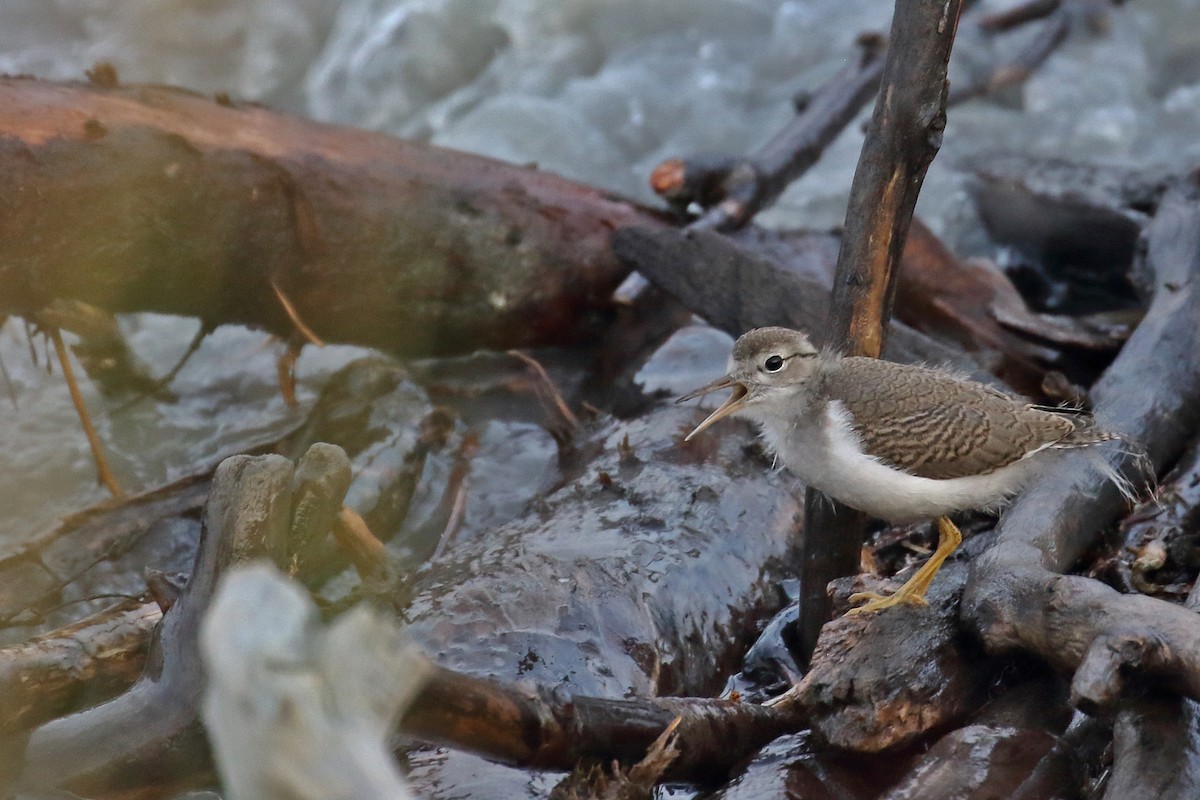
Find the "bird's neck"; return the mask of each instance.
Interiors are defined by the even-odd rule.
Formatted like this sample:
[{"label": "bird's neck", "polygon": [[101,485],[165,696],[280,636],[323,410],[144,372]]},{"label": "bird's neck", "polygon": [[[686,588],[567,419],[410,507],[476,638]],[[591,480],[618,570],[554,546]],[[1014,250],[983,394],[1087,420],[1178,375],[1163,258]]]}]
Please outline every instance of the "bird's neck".
[{"label": "bird's neck", "polygon": [[777,389],[756,403],[747,407],[744,415],[757,423],[763,430],[765,434],[774,434],[780,437],[786,436],[798,426],[813,418],[818,409],[818,379],[815,377],[801,384]]}]

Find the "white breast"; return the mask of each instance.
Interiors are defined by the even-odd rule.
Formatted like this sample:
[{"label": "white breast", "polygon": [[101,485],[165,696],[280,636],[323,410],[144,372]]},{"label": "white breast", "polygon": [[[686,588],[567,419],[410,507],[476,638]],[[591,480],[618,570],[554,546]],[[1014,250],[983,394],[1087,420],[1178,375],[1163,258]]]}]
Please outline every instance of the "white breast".
[{"label": "white breast", "polygon": [[787,429],[759,418],[764,442],[794,474],[807,483],[845,504],[885,520],[901,522],[945,515],[955,511],[993,507],[1015,492],[1043,467],[1045,459],[1053,454],[1043,453],[1037,458],[1025,458],[987,474],[949,479],[934,479],[919,477],[888,466],[863,451],[861,441],[854,431],[850,414],[840,402],[830,401],[824,410],[825,426],[801,422]]}]

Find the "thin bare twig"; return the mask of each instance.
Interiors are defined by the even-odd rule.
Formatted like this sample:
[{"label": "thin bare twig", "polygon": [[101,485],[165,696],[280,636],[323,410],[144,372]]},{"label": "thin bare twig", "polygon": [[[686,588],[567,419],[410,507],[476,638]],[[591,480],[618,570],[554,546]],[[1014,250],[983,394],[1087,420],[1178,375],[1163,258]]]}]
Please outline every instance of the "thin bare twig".
[{"label": "thin bare twig", "polygon": [[294,305],[280,287],[273,277],[270,281],[271,287],[285,312],[295,327],[307,341],[319,347],[324,347],[325,343],[302,319]]},{"label": "thin bare twig", "polygon": [[532,369],[538,379],[537,388],[537,393],[551,418],[557,416],[562,425],[551,423],[550,430],[565,429],[568,433],[578,430],[580,426],[579,420],[566,403],[560,391],[551,379],[543,366],[535,359],[528,355],[517,350],[509,350],[508,354],[520,360]]},{"label": "thin bare twig", "polygon": [[1001,12],[984,16],[977,23],[980,28],[986,31],[994,33],[1000,33],[1009,31],[1027,23],[1048,17],[1060,7],[1062,0],[1029,0],[1029,1]]},{"label": "thin bare twig", "polygon": [[121,413],[149,396],[154,395],[169,387],[178,374],[198,350],[204,340],[214,330],[206,323],[202,322],[200,327],[189,343],[181,356],[166,374],[154,381],[152,385],[129,400],[123,403],[114,410],[113,414]]},{"label": "thin bare twig", "polygon": [[298,404],[296,393],[296,384],[295,367],[300,355],[300,346],[290,338],[286,343],[286,348],[276,361],[277,374],[280,390],[286,405],[290,408],[296,408]]},{"label": "thin bare twig", "polygon": [[337,542],[347,553],[357,572],[364,577],[377,571],[389,562],[385,545],[371,531],[367,523],[357,511],[343,505],[333,528],[333,534]]},{"label": "thin bare twig", "polygon": [[465,509],[468,483],[464,475],[463,479],[458,482],[453,491],[453,501],[450,509],[450,513],[445,526],[440,536],[432,557],[434,559],[441,557],[461,526]]},{"label": "thin bare twig", "polygon": [[74,405],[89,444],[100,482],[107,488],[114,497],[124,497],[125,493],[111,471],[101,442],[92,422],[76,380],[69,356],[59,330],[54,327],[47,327],[47,334],[53,343],[66,382]]},{"label": "thin bare twig", "polygon": [[[6,388],[7,393],[13,406],[14,410],[19,410],[18,397],[11,377],[4,363],[2,358],[0,358],[0,376],[3,380]],[[9,315],[0,315],[0,332],[2,332],[9,319]]]},{"label": "thin bare twig", "polygon": [[469,432],[463,439],[455,458],[438,510],[445,514],[446,521],[441,532],[432,557],[436,559],[444,554],[450,543],[461,527],[465,510],[470,471],[471,460],[478,451],[479,442],[477,433]]}]

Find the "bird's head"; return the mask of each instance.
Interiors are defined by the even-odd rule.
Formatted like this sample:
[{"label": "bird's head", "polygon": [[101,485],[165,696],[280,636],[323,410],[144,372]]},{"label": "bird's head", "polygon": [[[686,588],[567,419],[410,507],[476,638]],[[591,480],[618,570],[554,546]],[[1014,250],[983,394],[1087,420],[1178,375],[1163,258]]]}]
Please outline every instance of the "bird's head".
[{"label": "bird's head", "polygon": [[678,398],[679,403],[719,390],[728,388],[733,390],[729,398],[696,427],[684,440],[689,440],[722,418],[739,412],[753,418],[776,407],[792,404],[797,393],[805,387],[816,370],[818,352],[804,333],[778,326],[753,329],[743,335],[735,342],[725,376]]}]

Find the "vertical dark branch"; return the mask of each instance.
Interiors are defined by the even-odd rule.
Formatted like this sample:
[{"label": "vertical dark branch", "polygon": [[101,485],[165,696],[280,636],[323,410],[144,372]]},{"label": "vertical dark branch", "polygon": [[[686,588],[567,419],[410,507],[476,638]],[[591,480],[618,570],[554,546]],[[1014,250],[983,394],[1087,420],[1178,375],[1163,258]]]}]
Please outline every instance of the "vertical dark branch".
[{"label": "vertical dark branch", "polygon": [[[881,87],[853,181],[833,291],[831,322],[824,344],[846,354],[879,357],[883,343],[884,322],[889,318],[896,288],[895,274],[917,198],[927,169],[941,144],[948,88],[946,71],[962,0],[897,0]],[[829,580],[855,571],[862,540],[865,516],[821,499],[811,488],[807,496],[799,637],[805,660],[811,653],[821,626],[827,619],[831,608],[825,589]]]}]

